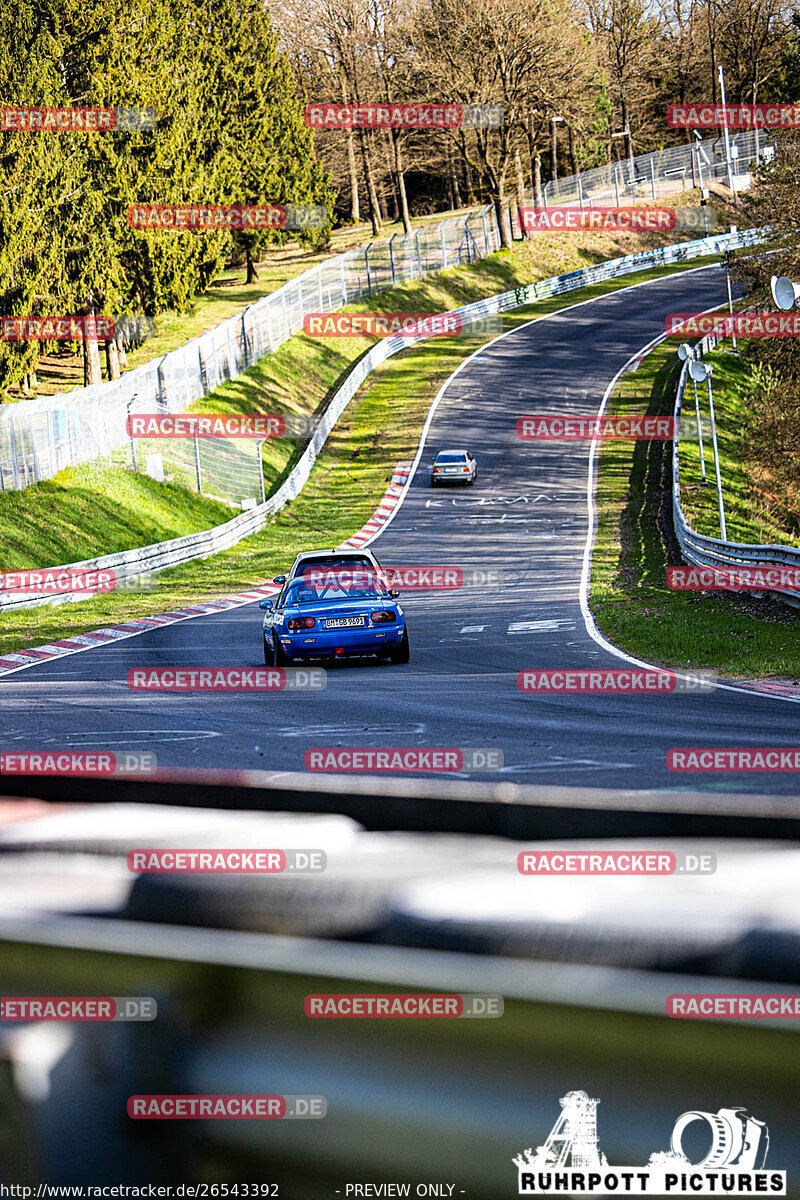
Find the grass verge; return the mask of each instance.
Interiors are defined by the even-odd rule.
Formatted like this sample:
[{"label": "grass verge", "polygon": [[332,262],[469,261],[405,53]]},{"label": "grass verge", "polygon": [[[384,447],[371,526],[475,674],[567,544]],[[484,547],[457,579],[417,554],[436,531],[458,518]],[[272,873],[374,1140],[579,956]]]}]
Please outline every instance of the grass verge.
[{"label": "grass verge", "polygon": [[[597,495],[598,529],[592,568],[591,607],[600,629],[609,640],[630,654],[665,666],[714,670],[731,678],[762,678],[797,679],[800,668],[800,620],[797,613],[779,600],[731,593],[678,593],[666,589],[666,567],[683,563],[672,524],[672,444],[667,442],[606,442],[600,450]],[[714,386],[729,538],[742,541],[789,540],[765,520],[747,485],[741,452],[745,429],[741,419],[747,396],[741,360],[731,355],[715,354]],[[680,366],[673,341],[655,348],[635,373],[624,376],[609,403],[609,415],[671,415]],[[694,527],[713,536],[719,535],[715,488],[700,489],[698,443],[685,442],[681,454],[681,488],[685,511]],[[713,485],[713,460],[707,443],[707,476]],[[693,411],[692,388],[686,397]]]}]

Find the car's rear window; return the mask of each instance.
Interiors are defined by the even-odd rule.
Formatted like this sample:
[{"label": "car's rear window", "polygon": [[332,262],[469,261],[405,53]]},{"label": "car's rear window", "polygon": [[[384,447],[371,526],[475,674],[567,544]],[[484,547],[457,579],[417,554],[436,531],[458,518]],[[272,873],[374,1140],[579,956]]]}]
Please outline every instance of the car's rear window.
[{"label": "car's rear window", "polygon": [[437,463],[464,463],[466,460],[466,454],[444,454],[440,454],[437,458]]},{"label": "car's rear window", "polygon": [[354,599],[374,599],[383,598],[388,595],[387,589],[373,574],[371,578],[367,578],[360,572],[361,578],[347,579],[342,571],[340,578],[334,577],[319,581],[315,586],[313,581],[300,577],[289,582],[284,589],[281,606],[304,604],[326,603]]}]

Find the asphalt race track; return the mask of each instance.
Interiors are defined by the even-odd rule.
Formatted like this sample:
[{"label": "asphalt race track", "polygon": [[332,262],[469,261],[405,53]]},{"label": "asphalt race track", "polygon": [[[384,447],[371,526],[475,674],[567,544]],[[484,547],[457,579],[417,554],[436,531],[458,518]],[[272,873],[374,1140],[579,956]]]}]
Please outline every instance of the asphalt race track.
[{"label": "asphalt race track", "polygon": [[[666,313],[712,308],[724,299],[724,275],[714,266],[640,285],[520,329],[481,351],[450,381],[431,420],[423,453],[407,497],[373,548],[383,565],[437,564],[504,573],[502,584],[475,584],[452,592],[403,592],[412,646],[409,665],[343,664],[329,669],[326,691],[260,694],[131,692],[125,681],[130,668],[262,666],[261,614],[254,605],[189,620],[110,645],[53,660],[9,676],[2,681],[3,715],[0,743],[4,749],[66,749],[153,750],[160,766],[251,768],[278,772],[303,770],[305,750],[314,747],[477,747],[503,751],[503,770],[471,777],[578,786],[791,792],[797,788],[792,773],[676,775],[665,766],[667,749],[682,746],[790,746],[796,741],[800,709],[791,701],[735,690],[663,695],[520,694],[516,677],[522,668],[620,668],[626,665],[589,634],[580,604],[580,581],[588,528],[588,443],[525,443],[516,438],[516,417],[533,413],[594,414],[612,378],[629,359],[663,331]],[[473,489],[430,489],[428,467],[435,450],[451,446],[470,448],[479,460],[479,479]]]}]

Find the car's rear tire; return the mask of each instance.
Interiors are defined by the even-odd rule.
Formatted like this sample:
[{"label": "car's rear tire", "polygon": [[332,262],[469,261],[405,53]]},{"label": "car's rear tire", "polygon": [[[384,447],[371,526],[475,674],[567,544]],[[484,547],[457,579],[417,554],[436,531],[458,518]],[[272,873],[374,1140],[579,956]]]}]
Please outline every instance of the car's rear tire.
[{"label": "car's rear tire", "polygon": [[273,653],[265,634],[263,635],[264,651],[264,663],[269,666],[273,664]]},{"label": "car's rear tire", "polygon": [[390,655],[390,659],[393,664],[409,663],[410,659],[410,645],[407,628],[404,628],[403,636],[401,642],[397,648],[391,651]]},{"label": "car's rear tire", "polygon": [[284,667],[288,665],[289,660],[282,647],[279,638],[275,632],[273,632],[273,645],[271,662],[274,667]]}]

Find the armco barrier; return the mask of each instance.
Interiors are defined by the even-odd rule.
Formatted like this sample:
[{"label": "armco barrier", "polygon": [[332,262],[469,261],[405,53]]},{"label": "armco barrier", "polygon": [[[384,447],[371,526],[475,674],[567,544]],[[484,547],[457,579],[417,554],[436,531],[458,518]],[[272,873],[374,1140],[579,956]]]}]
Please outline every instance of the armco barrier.
[{"label": "armco barrier", "polygon": [[[390,337],[377,342],[351,370],[323,413],[303,454],[281,487],[261,505],[211,530],[124,552],[68,565],[72,571],[114,570],[119,580],[159,571],[208,556],[231,546],[260,529],[267,519],[300,493],[327,438],[362,383],[377,366],[409,346],[426,339],[421,335],[416,337]],[[638,271],[721,253],[725,250],[758,244],[765,237],[764,230],[753,229],[644,251],[514,289],[453,310],[463,318],[479,318],[511,310],[592,284]],[[0,594],[0,610],[63,602],[75,597],[65,596],[18,599]]]},{"label": "armco barrier", "polygon": [[[784,545],[743,544],[703,535],[691,528],[681,505],[680,480],[680,421],[689,365],[688,359],[683,365],[678,384],[674,409],[675,427],[675,439],[673,445],[673,524],[683,558],[691,565],[720,568],[779,564],[800,568],[800,548]],[[789,603],[800,605],[800,592],[786,589],[774,589],[783,595]],[[712,338],[704,338],[698,345],[704,350],[710,349],[717,341]]]}]

